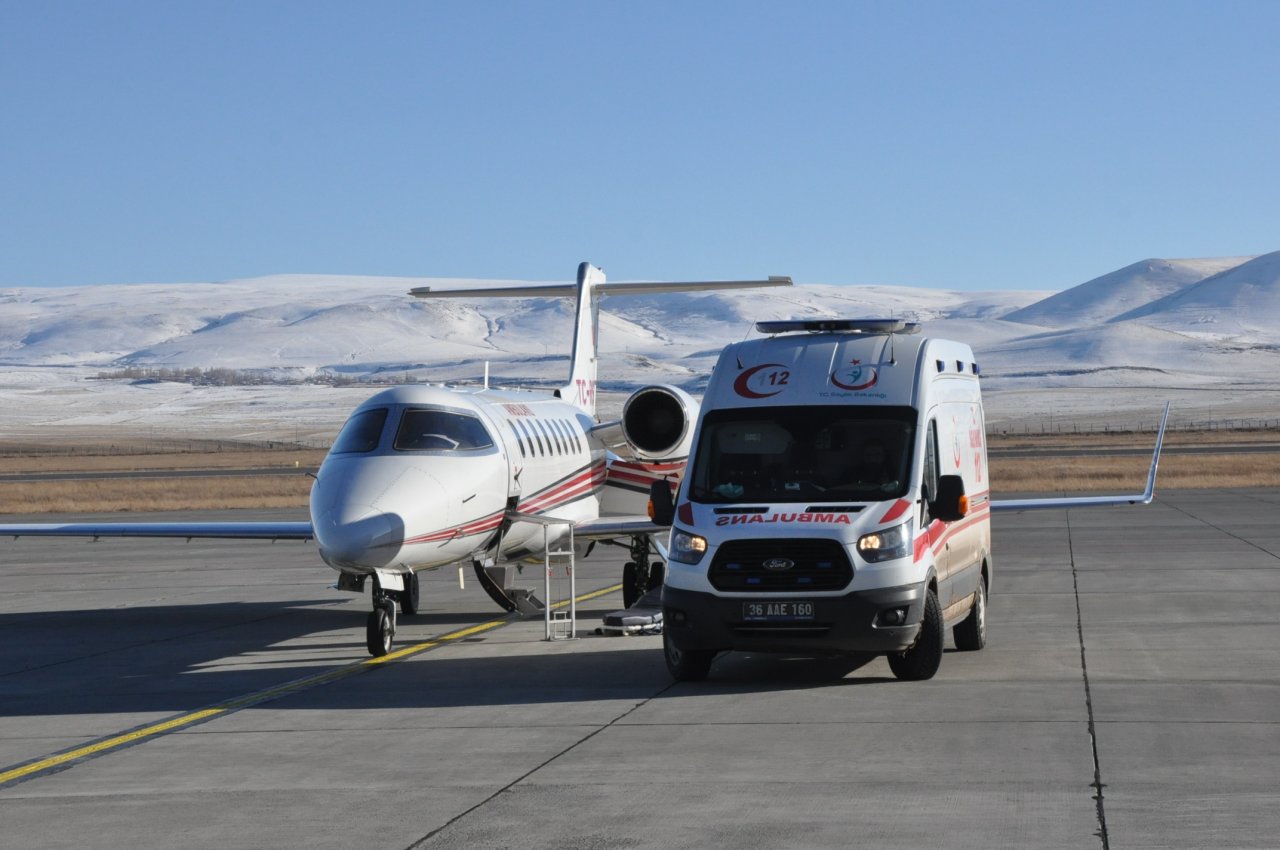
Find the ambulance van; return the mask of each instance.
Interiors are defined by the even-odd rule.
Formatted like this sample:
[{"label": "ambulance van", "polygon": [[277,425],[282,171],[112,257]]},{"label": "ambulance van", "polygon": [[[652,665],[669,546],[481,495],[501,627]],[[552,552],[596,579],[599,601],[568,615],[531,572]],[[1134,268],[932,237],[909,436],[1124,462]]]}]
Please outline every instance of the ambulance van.
[{"label": "ambulance van", "polygon": [[670,673],[678,680],[703,680],[717,654],[726,650],[809,654],[883,652],[897,678],[930,679],[940,667],[947,628],[959,650],[980,650],[986,642],[986,601],[993,577],[985,428],[977,362],[966,344],[923,336],[918,325],[897,320],[799,320],[757,323],[768,336],[731,345],[722,352],[707,385],[685,474],[676,498],[662,599],[665,655]]}]

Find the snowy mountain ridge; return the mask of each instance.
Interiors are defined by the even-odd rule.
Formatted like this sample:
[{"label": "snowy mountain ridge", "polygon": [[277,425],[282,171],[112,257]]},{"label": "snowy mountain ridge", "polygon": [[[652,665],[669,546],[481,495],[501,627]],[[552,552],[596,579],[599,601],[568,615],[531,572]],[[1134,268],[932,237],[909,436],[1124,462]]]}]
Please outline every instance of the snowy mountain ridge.
[{"label": "snowy mountain ridge", "polygon": [[[608,297],[602,302],[600,344],[602,388],[624,391],[649,383],[673,383],[699,393],[721,346],[752,334],[755,320],[807,317],[901,317],[925,322],[925,333],[969,342],[982,365],[990,408],[1018,399],[1009,416],[1049,403],[1042,394],[1099,400],[1136,388],[1166,394],[1216,394],[1210,405],[1238,395],[1275,408],[1280,376],[1280,251],[1253,257],[1141,261],[1059,293],[1028,291],[963,292],[892,286],[799,285],[788,288]],[[143,284],[0,291],[0,360],[10,377],[0,383],[30,393],[61,375],[87,376],[124,366],[287,371],[292,377],[325,374],[361,379],[392,373],[425,381],[478,381],[488,363],[496,384],[555,383],[566,375],[572,304],[568,299],[414,299],[406,293],[415,286],[459,287],[517,283],[450,279],[285,275],[217,283]]]}]

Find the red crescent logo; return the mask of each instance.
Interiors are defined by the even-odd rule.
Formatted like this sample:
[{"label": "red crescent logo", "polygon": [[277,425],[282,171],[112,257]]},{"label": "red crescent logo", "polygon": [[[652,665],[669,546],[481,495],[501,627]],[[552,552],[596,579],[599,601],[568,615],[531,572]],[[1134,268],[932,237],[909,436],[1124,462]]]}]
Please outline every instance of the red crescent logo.
[{"label": "red crescent logo", "polygon": [[878,380],[878,372],[876,368],[868,366],[869,367],[862,367],[854,371],[852,380],[858,380],[865,377],[867,379],[855,384],[845,384],[836,377],[837,373],[833,371],[830,377],[831,382],[836,386],[846,390],[855,391],[867,389],[875,385]]},{"label": "red crescent logo", "polygon": [[773,396],[781,392],[782,388],[766,393],[760,393],[750,389],[747,385],[751,378],[761,370],[769,368],[786,368],[781,364],[768,363],[749,368],[740,374],[734,382],[733,386],[736,393],[745,398],[752,399],[761,399]]}]

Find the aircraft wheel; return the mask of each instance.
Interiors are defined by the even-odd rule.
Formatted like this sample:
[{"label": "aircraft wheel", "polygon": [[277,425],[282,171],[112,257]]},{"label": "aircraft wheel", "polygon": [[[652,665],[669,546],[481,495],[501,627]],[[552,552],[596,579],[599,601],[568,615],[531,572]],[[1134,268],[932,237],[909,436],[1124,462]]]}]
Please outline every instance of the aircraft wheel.
[{"label": "aircraft wheel", "polygon": [[660,562],[656,562],[650,565],[649,577],[647,584],[647,590],[653,590],[662,586],[664,582],[666,569],[664,564]]},{"label": "aircraft wheel", "polygon": [[926,595],[923,618],[917,639],[913,646],[902,652],[888,654],[888,663],[896,677],[903,680],[916,681],[931,679],[940,667],[944,649],[945,631],[940,608],[935,592],[930,589]]},{"label": "aircraft wheel", "polygon": [[394,635],[394,626],[391,615],[385,607],[379,606],[370,613],[367,622],[367,646],[371,655],[375,657],[381,657],[386,655],[390,652]]},{"label": "aircraft wheel", "polygon": [[954,627],[953,632],[956,648],[963,651],[972,651],[981,650],[986,644],[986,602],[985,583],[980,575],[975,591],[973,604],[969,614],[966,618]]},{"label": "aircraft wheel", "polygon": [[404,576],[405,589],[400,594],[400,607],[401,613],[407,616],[412,616],[417,614],[420,608],[420,585],[418,573],[410,573]]},{"label": "aircraft wheel", "polygon": [[623,571],[623,596],[624,608],[629,608],[643,595],[644,590],[640,585],[639,571],[636,562],[626,562]]},{"label": "aircraft wheel", "polygon": [[663,643],[665,661],[670,674],[675,681],[702,681],[706,679],[716,654],[714,651],[681,649],[676,646],[669,633],[664,630]]}]

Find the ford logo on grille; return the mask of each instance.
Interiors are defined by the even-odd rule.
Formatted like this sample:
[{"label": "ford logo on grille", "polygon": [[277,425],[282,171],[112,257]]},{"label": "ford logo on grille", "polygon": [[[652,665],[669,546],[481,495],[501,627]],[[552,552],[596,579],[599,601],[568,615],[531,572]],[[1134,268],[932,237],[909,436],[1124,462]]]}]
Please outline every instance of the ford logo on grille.
[{"label": "ford logo on grille", "polygon": [[783,571],[792,569],[796,564],[791,560],[784,558],[774,558],[763,561],[763,568],[770,571]]}]

